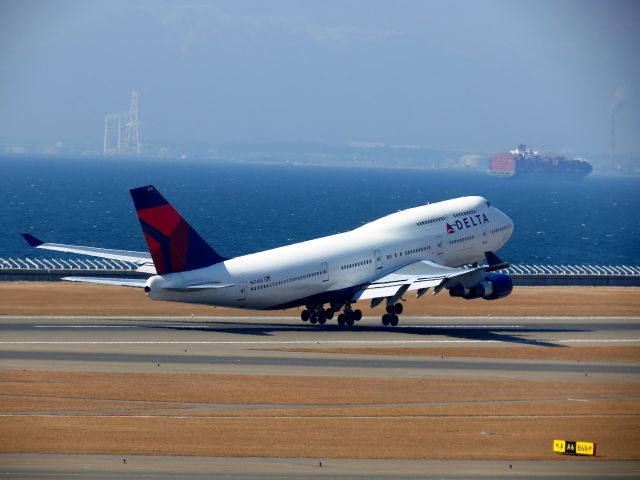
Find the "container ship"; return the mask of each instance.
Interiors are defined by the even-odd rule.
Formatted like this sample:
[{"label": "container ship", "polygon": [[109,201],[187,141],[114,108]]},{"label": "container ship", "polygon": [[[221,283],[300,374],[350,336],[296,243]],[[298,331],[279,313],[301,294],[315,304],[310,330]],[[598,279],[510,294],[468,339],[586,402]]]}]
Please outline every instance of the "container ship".
[{"label": "container ship", "polygon": [[516,149],[506,152],[495,153],[490,158],[489,173],[497,176],[510,177],[527,177],[538,176],[577,179],[587,176],[592,170],[592,165],[586,160],[579,158],[568,159],[563,156],[540,155],[538,151],[528,148],[524,145],[519,145]]}]

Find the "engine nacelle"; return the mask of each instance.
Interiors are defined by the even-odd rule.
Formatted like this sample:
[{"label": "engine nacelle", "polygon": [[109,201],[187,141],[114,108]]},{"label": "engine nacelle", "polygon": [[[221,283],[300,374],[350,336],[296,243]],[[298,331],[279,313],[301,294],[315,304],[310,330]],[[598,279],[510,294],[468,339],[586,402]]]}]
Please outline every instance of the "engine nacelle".
[{"label": "engine nacelle", "polygon": [[451,297],[465,297],[465,296],[469,291],[469,289],[465,288],[463,285],[459,284],[458,284],[450,288],[449,289],[449,293]]},{"label": "engine nacelle", "polygon": [[461,284],[457,284],[449,289],[450,296],[468,299],[483,298],[487,300],[492,300],[502,298],[507,296],[512,292],[513,286],[512,280],[508,275],[496,273],[497,274],[490,274],[478,284],[469,288],[465,287]]},{"label": "engine nacelle", "polygon": [[488,295],[486,294],[482,297],[488,300],[492,300],[502,298],[510,295],[513,289],[513,283],[511,277],[508,275],[499,273],[495,273],[487,276],[485,281],[491,283],[492,287],[492,293]]}]

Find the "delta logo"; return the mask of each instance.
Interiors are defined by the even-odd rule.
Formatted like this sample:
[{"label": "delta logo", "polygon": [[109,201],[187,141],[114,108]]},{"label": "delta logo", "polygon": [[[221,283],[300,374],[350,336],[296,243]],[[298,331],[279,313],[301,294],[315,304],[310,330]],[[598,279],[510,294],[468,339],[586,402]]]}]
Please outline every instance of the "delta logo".
[{"label": "delta logo", "polygon": [[489,218],[484,214],[477,214],[477,215],[466,217],[456,220],[452,225],[447,222],[446,227],[447,234],[451,234],[461,230],[470,228],[488,223],[490,223]]}]

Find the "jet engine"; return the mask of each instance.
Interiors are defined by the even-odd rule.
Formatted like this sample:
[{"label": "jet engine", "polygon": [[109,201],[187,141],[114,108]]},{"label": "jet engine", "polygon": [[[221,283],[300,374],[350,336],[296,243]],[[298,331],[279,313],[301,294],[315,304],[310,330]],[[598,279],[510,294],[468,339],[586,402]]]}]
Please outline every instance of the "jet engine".
[{"label": "jet engine", "polygon": [[512,292],[513,286],[512,280],[508,275],[499,273],[494,273],[486,276],[481,282],[474,286],[470,287],[466,287],[461,284],[457,284],[449,289],[450,296],[468,299],[483,298],[487,300],[494,300],[508,296]]}]

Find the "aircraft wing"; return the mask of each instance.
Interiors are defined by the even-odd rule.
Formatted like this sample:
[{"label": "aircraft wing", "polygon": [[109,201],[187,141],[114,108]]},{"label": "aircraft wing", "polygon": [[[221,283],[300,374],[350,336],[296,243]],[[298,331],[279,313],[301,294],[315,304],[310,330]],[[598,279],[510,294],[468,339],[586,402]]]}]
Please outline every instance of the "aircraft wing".
[{"label": "aircraft wing", "polygon": [[364,285],[352,296],[353,300],[377,299],[391,297],[398,299],[406,292],[417,290],[420,297],[431,287],[435,287],[434,295],[449,285],[460,283],[464,285],[472,285],[478,282],[487,272],[506,268],[510,265],[503,262],[492,252],[487,252],[486,256],[488,265],[479,267],[448,267],[429,261],[421,261],[410,264],[379,278],[374,281]]},{"label": "aircraft wing", "polygon": [[133,251],[109,249],[81,246],[52,243],[46,243],[34,236],[28,233],[22,233],[22,235],[29,245],[35,248],[71,253],[130,262],[137,264],[140,271],[154,274],[156,273],[150,253]]}]

